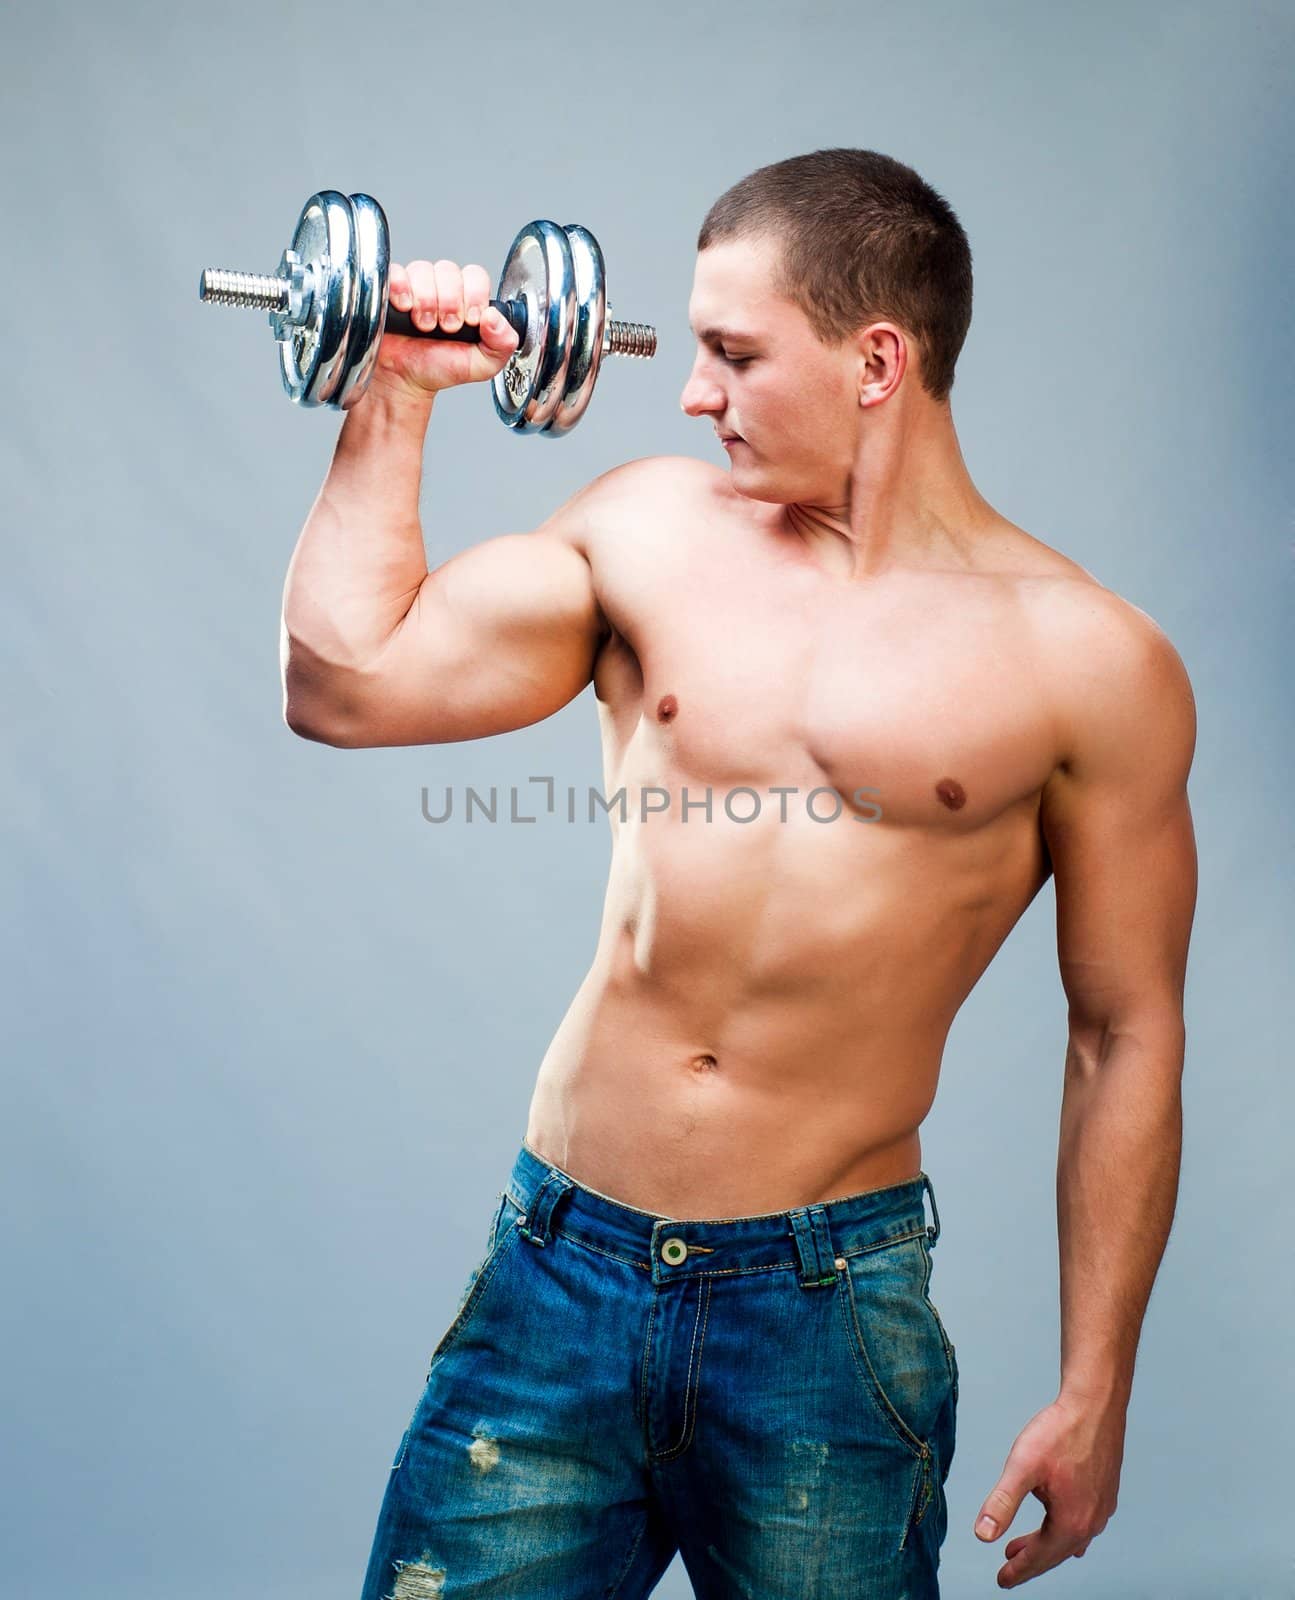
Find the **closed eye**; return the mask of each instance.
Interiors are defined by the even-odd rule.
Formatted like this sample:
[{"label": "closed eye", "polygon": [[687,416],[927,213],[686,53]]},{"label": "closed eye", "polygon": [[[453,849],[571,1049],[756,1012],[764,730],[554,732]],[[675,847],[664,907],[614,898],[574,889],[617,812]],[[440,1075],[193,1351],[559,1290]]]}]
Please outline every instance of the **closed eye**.
[{"label": "closed eye", "polygon": [[726,353],[722,352],[725,360],[731,365],[737,365],[746,364],[755,358],[748,356],[731,356]]}]

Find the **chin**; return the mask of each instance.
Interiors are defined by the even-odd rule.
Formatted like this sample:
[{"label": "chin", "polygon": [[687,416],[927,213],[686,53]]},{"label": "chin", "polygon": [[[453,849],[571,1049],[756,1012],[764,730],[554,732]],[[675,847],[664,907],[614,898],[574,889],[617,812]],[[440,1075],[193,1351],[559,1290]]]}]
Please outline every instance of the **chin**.
[{"label": "chin", "polygon": [[793,502],[796,498],[793,492],[757,471],[744,471],[733,463],[728,474],[728,480],[735,493],[745,498],[765,503],[784,504]]}]

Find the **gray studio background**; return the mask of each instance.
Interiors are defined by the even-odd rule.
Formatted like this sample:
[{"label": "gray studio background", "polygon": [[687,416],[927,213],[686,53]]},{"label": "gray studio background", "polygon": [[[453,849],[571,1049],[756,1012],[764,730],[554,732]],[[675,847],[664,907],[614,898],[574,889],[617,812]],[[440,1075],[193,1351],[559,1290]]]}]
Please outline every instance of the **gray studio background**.
[{"label": "gray studio background", "polygon": [[[755,165],[835,143],[877,147],[917,167],[958,210],[975,251],[976,307],[952,402],[969,470],[994,505],[1154,616],[1189,666],[1201,722],[1191,793],[1202,866],[1189,984],[1184,1168],[1176,1224],[1144,1327],[1117,1515],[1086,1556],[1035,1581],[1035,1593],[1255,1600],[1295,1595],[1289,1536],[1292,1311],[1289,1278],[1292,476],[1289,465],[1293,11],[1279,4],[653,6],[566,13],[550,7],[235,3],[7,6],[0,24],[0,124],[9,171],[0,403],[4,1057],[0,1190],[4,1410],[0,1473],[0,1593],[146,1599],[346,1600],[357,1595],[391,1458],[518,1145],[538,1062],[592,956],[609,853],[606,822],[430,826],[420,815],[421,786],[602,782],[592,689],[547,723],[496,739],[421,749],[339,751],[297,739],[281,721],[277,622],[287,562],[329,460],[341,417],[288,403],[263,318],[198,305],[204,264],[272,271],[306,195],[323,186],[376,193],[391,217],[394,254],[500,263],[513,232],[534,215],[587,223],[603,241],[617,313],[658,324],[659,359],[608,366],[588,416],[566,441],[510,437],[481,387],[444,396],[428,434],[423,507],[429,561],[539,520],[594,474],[635,455],[680,452],[722,461],[708,425],[680,413],[695,232],[710,201]],[[1057,1392],[1058,1344],[1054,1178],[1065,1030],[1049,884],[958,1017],[923,1147],[943,1215],[933,1290],[960,1355],[962,1394],[942,1576],[951,1600],[993,1594],[1005,1538],[982,1548],[970,1530],[1020,1427]],[[657,1591],[668,1600],[691,1593],[679,1562]],[[1010,1535],[1038,1527],[1043,1507],[1027,1497]]]}]

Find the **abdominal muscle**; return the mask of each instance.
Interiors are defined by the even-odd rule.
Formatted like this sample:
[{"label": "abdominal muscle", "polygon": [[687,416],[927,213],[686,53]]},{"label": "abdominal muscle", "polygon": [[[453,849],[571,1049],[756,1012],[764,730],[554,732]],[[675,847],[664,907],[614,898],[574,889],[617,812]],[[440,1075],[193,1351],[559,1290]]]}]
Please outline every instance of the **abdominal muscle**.
[{"label": "abdominal muscle", "polygon": [[934,1099],[945,1037],[956,1010],[1001,939],[959,875],[943,872],[936,852],[928,852],[929,882],[913,881],[922,854],[900,829],[884,840],[877,829],[848,821],[824,828],[802,819],[700,825],[650,816],[645,823],[621,822],[616,834],[602,930],[594,961],[542,1061],[525,1138],[535,1152],[589,1188],[638,1208],[678,1219],[751,1215],[829,1200],[906,1181],[922,1171],[919,1126]]}]

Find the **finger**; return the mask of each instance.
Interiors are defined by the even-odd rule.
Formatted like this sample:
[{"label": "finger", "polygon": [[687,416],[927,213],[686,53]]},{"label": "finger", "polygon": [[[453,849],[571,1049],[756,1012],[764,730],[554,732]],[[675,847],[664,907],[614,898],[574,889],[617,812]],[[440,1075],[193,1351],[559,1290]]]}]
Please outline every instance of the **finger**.
[{"label": "finger", "polygon": [[418,259],[407,266],[413,297],[412,317],[418,328],[430,329],[436,326],[438,310],[437,282],[433,262]]},{"label": "finger", "polygon": [[1008,1542],[1004,1549],[1005,1565],[1000,1569],[1000,1573],[1016,1575],[1028,1566],[1041,1544],[1044,1528],[1039,1528],[1028,1534],[1020,1536]]},{"label": "finger", "polygon": [[975,1534],[984,1541],[993,1541],[1010,1526],[1022,1501],[1032,1485],[1025,1477],[1012,1474],[1006,1468],[1004,1475],[983,1502],[975,1526]]},{"label": "finger", "polygon": [[440,327],[448,332],[455,332],[462,326],[464,313],[464,293],[462,273],[457,263],[447,259],[437,260],[434,267],[439,306],[438,319]]},{"label": "finger", "polygon": [[1024,1537],[1006,1564],[998,1572],[999,1587],[1010,1587],[1029,1580],[1058,1565],[1073,1553],[1075,1546],[1074,1539],[1049,1530],[1046,1518],[1043,1527]]},{"label": "finger", "polygon": [[1065,1559],[1069,1552],[1063,1552],[1050,1558],[1037,1556],[1032,1559],[1011,1563],[999,1570],[996,1581],[999,1587],[1005,1589],[1013,1588],[1030,1581],[1057,1566]]},{"label": "finger", "polygon": [[516,331],[508,320],[497,310],[490,308],[482,313],[481,325],[481,342],[496,359],[509,355],[518,347],[519,341]]},{"label": "finger", "polygon": [[1034,1487],[1040,1476],[1036,1463],[1027,1464],[1019,1448],[1014,1446],[1010,1452],[998,1482],[983,1502],[976,1519],[975,1532],[982,1540],[993,1540],[1009,1528],[1025,1497]]},{"label": "finger", "polygon": [[475,326],[479,323],[481,314],[490,301],[490,278],[485,268],[478,264],[468,264],[463,267],[464,307],[465,321],[470,325]]},{"label": "finger", "polygon": [[408,311],[412,304],[412,292],[407,271],[401,264],[392,263],[389,268],[388,289],[388,303],[397,310]]}]

